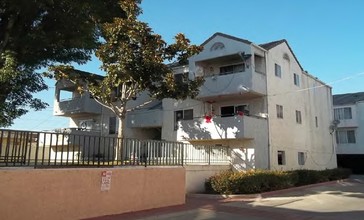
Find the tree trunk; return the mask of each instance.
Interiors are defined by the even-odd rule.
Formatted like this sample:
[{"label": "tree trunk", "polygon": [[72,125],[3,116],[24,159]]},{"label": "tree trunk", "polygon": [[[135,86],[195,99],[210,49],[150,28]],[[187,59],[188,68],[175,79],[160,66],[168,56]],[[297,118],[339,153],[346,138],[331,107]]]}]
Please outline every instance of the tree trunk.
[{"label": "tree trunk", "polygon": [[124,132],[125,122],[125,118],[117,117],[118,119],[118,129],[117,136],[118,142],[117,140],[118,145],[116,149],[116,160],[121,162],[123,165],[123,162],[125,155],[123,155],[124,143]]}]

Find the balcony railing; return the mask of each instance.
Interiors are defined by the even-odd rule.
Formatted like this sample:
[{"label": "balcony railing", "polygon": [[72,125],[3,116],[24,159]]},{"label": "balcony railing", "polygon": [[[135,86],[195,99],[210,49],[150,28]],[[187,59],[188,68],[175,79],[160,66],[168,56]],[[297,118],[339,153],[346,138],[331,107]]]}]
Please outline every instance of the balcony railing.
[{"label": "balcony railing", "polygon": [[95,101],[95,100],[86,95],[80,97],[67,100],[62,100],[59,102],[55,102],[54,105],[54,115],[63,116],[70,116],[80,114],[101,114],[101,112],[102,106]]},{"label": "balcony railing", "polygon": [[254,139],[259,135],[259,131],[266,131],[267,127],[267,120],[263,118],[259,117],[247,116],[234,116],[232,117],[213,117],[211,122],[206,122],[204,118],[199,118],[192,120],[188,120],[180,121],[178,126],[177,135],[177,140],[200,140],[223,139]]},{"label": "balcony railing", "polygon": [[160,109],[153,109],[151,110],[142,110],[133,112],[129,112],[127,118],[127,123],[128,127],[135,128],[159,127],[163,126],[162,125],[162,123],[163,111]]},{"label": "balcony railing", "polygon": [[121,139],[114,137],[105,137],[85,134],[79,135],[68,133],[42,132],[26,131],[4,130],[0,130],[0,167],[26,167],[43,168],[66,167],[92,167],[115,166],[181,166],[185,164],[191,164],[198,163],[211,164],[222,163],[229,164],[229,151],[228,147],[205,146],[201,145],[197,146],[180,142],[174,142],[150,140],[126,139]]},{"label": "balcony railing", "polygon": [[205,83],[201,86],[199,94],[196,98],[202,100],[209,99],[219,97],[236,96],[253,95],[257,96],[266,94],[266,79],[264,75],[249,71],[241,72],[224,75],[217,75],[213,76],[205,77]]}]

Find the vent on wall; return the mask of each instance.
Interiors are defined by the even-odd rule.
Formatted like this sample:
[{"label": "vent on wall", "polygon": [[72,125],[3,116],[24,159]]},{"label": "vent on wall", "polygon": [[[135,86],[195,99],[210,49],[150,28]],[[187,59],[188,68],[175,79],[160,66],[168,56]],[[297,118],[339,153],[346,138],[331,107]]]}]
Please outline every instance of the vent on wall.
[{"label": "vent on wall", "polygon": [[283,59],[288,60],[286,61],[290,61],[290,58],[288,54],[286,53],[283,54]]},{"label": "vent on wall", "polygon": [[95,124],[94,120],[82,120],[80,121],[79,122],[79,129],[82,130],[92,130],[94,126],[94,122]]}]

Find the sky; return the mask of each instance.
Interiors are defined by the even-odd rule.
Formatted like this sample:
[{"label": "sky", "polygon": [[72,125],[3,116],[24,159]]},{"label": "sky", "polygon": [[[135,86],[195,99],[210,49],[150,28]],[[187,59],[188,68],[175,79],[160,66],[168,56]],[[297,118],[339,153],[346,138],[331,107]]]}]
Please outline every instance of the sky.
[{"label": "sky", "polygon": [[[143,12],[139,19],[148,23],[154,32],[160,34],[169,43],[173,42],[173,37],[178,33],[183,33],[190,39],[192,44],[201,44],[217,31],[240,38],[246,39],[258,44],[282,39],[286,39],[304,69],[310,73],[331,86],[334,94],[350,93],[364,91],[364,1],[360,0],[345,1],[341,0],[226,0],[144,0],[141,5]],[[35,95],[50,104],[48,108],[38,112],[31,112],[16,120],[14,124],[10,129],[27,130],[51,130],[55,128],[61,128],[68,127],[69,122],[67,118],[52,115],[55,82],[49,79],[46,83],[50,86],[49,90]],[[79,69],[99,74],[103,72],[99,69],[100,63],[94,56],[92,61],[82,66],[75,66]]]}]

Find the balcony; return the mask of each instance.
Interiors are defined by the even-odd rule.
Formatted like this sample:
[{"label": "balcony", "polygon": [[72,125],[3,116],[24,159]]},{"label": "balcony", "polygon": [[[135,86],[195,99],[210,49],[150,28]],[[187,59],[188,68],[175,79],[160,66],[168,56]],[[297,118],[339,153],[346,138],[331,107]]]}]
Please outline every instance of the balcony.
[{"label": "balcony", "polygon": [[211,122],[207,123],[204,118],[200,118],[192,120],[180,121],[177,132],[177,140],[210,140],[233,139],[254,139],[260,137],[260,135],[267,131],[267,119],[250,116],[235,116],[233,117],[219,117],[213,118]]},{"label": "balcony", "polygon": [[60,100],[59,102],[55,101],[54,106],[54,115],[59,116],[68,116],[66,117],[77,116],[96,115],[101,114],[102,110],[102,106],[95,101],[95,100],[91,98],[87,95],[83,95],[72,99],[64,100]]},{"label": "balcony", "polygon": [[358,118],[357,111],[357,107],[354,105],[349,105],[345,106],[335,106],[334,109],[334,119],[339,122],[337,125],[338,128],[351,128],[358,127],[359,125],[358,121],[361,120]]},{"label": "balcony", "polygon": [[140,110],[132,112],[129,112],[127,116],[127,126],[131,128],[147,128],[158,127],[162,127],[162,118],[163,114],[162,113],[162,109],[153,109],[149,110]]},{"label": "balcony", "polygon": [[265,75],[249,71],[244,72],[239,72],[231,74],[225,75],[218,75],[205,77],[205,83],[201,86],[199,94],[197,97],[197,99],[206,101],[211,99],[215,100],[221,98],[243,96],[250,97],[257,97],[266,94],[266,80]]},{"label": "balcony", "polygon": [[254,55],[257,64],[254,69],[252,63],[254,62],[252,56],[247,52],[245,53],[240,53],[226,54],[222,56],[210,58],[205,58],[201,60],[197,60],[189,66],[191,69],[195,68],[196,75],[202,75],[206,78],[204,84],[200,87],[200,91],[197,99],[204,101],[216,101],[220,99],[235,98],[243,96],[247,98],[252,97],[258,97],[266,94],[266,83],[265,64],[264,59]]},{"label": "balcony", "polygon": [[353,119],[344,119],[338,120],[341,122],[336,126],[339,128],[350,128],[357,127],[359,126],[358,121],[356,118],[351,118]]}]

